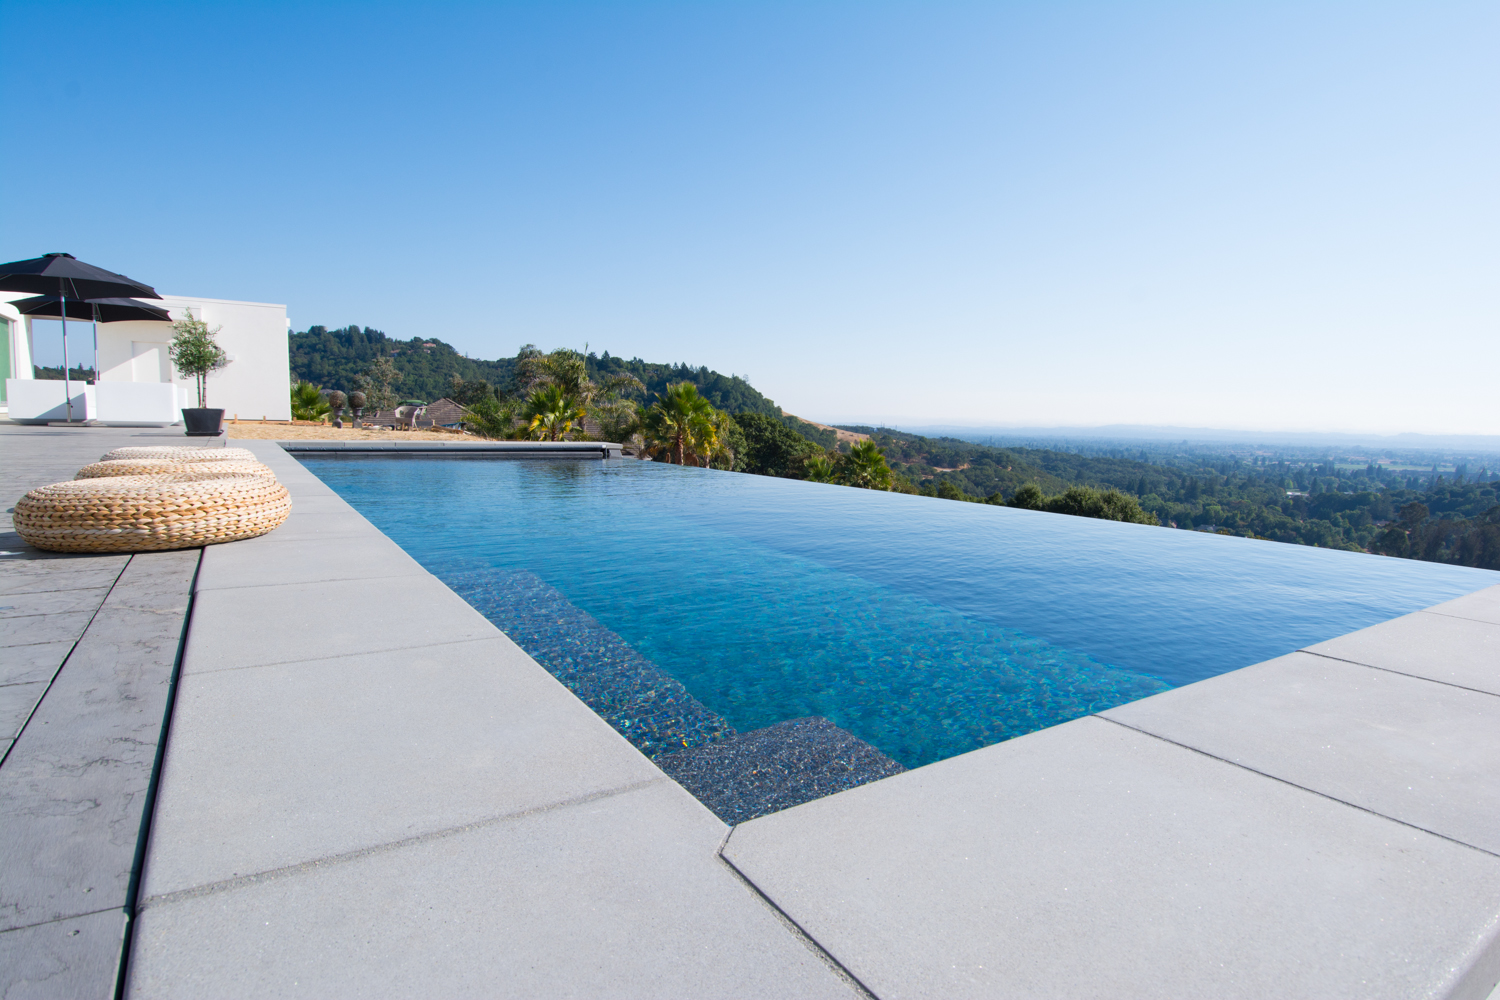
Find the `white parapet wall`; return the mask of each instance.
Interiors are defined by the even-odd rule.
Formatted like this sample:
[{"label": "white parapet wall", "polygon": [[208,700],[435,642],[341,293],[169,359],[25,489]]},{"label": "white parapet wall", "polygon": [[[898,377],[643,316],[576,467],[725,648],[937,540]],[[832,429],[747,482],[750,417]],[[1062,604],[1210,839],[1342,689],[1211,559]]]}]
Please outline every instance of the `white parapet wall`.
[{"label": "white parapet wall", "polygon": [[24,423],[43,423],[67,420],[82,421],[95,419],[96,413],[95,388],[77,380],[66,384],[61,380],[7,379],[5,384],[10,419]]}]

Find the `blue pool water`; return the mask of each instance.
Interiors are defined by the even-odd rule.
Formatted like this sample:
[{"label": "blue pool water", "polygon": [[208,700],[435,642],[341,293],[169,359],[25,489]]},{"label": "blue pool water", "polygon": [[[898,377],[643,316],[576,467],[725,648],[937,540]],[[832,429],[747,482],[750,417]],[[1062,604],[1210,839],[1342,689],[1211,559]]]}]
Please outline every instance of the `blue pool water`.
[{"label": "blue pool water", "polygon": [[[598,661],[620,676],[629,668],[644,696],[687,708],[681,730],[636,741],[659,751],[662,738],[687,746],[714,739],[723,719],[740,733],[807,716],[824,716],[910,768],[1257,662],[1500,582],[1500,572],[643,462],[303,458],[305,464],[422,564],[478,607],[575,688]],[[627,735],[644,724],[622,708],[611,721]]]}]

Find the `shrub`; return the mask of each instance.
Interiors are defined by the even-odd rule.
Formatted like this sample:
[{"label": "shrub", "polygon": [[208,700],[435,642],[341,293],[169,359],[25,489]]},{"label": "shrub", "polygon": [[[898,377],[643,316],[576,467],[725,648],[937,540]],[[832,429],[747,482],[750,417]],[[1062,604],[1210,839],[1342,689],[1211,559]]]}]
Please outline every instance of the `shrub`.
[{"label": "shrub", "polygon": [[1007,504],[1012,507],[1117,521],[1155,525],[1160,523],[1158,517],[1141,509],[1137,499],[1114,489],[1102,491],[1084,486],[1073,486],[1060,495],[1047,497],[1036,483],[1028,483],[1019,488]]}]

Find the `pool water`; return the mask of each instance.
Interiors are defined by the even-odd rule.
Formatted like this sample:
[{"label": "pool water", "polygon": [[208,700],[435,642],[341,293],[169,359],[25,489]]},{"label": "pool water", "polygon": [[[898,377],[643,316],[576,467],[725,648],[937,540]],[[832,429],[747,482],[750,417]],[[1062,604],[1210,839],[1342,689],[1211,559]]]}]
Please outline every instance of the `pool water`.
[{"label": "pool water", "polygon": [[1500,572],[630,460],[538,461],[302,457],[303,462],[371,521],[521,644],[648,753],[657,754],[809,716],[823,716],[908,768],[931,762],[1270,658],[1500,582]]}]

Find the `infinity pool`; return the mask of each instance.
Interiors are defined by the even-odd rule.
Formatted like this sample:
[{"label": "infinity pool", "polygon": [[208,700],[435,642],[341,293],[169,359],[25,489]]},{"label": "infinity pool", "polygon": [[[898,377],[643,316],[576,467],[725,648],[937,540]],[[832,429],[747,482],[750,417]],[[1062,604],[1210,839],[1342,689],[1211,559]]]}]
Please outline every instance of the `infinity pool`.
[{"label": "infinity pool", "polygon": [[907,767],[915,767],[1266,659],[1492,585],[1500,572],[636,461],[528,461],[303,457],[305,464],[429,570],[465,597],[646,751],[654,755],[807,716],[825,717]]}]

